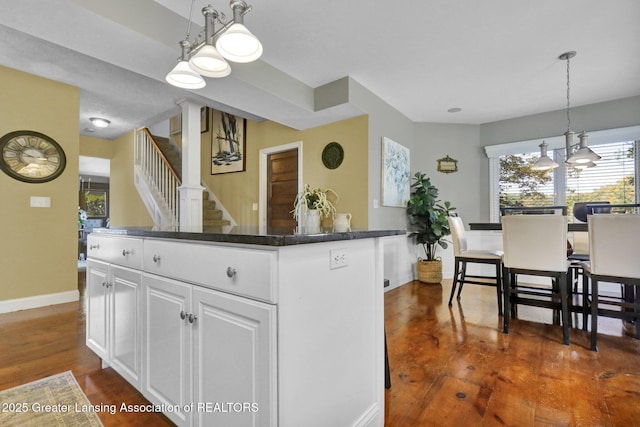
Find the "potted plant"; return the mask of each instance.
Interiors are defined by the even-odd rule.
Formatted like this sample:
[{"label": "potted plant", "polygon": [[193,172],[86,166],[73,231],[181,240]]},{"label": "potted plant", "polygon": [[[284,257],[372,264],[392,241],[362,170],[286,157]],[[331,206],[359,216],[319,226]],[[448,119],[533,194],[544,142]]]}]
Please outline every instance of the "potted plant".
[{"label": "potted plant", "polygon": [[451,234],[447,218],[451,212],[455,210],[448,201],[444,202],[438,199],[439,190],[431,184],[430,179],[420,172],[416,172],[413,179],[410,198],[407,204],[411,232],[410,236],[415,237],[417,243],[422,244],[426,258],[419,258],[417,264],[418,280],[425,283],[440,283],[442,279],[442,263],[440,258],[435,255],[438,247],[445,249],[449,246],[445,237]]},{"label": "potted plant", "polygon": [[334,206],[327,196],[331,192],[335,197],[337,202],[338,196],[332,189],[323,190],[319,188],[311,188],[310,184],[305,184],[303,190],[297,194],[292,212],[295,219],[299,221],[302,211],[302,207],[306,207],[305,218],[304,231],[308,233],[316,233],[320,232],[320,224],[322,217],[328,218],[333,216],[337,212]]}]

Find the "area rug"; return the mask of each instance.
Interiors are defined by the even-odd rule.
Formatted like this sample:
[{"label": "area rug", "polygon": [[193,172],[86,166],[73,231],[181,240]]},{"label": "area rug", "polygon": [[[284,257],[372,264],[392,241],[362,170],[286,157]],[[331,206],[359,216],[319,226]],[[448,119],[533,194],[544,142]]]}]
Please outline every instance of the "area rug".
[{"label": "area rug", "polygon": [[70,371],[62,373],[9,389],[0,392],[0,426],[39,426],[104,426],[92,408],[93,407]]}]

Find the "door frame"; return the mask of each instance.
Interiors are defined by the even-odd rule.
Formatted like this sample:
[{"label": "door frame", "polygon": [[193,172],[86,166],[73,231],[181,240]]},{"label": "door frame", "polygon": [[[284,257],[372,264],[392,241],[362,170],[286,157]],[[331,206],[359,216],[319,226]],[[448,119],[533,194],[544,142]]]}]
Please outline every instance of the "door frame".
[{"label": "door frame", "polygon": [[267,161],[269,155],[298,148],[298,192],[302,191],[303,185],[303,142],[300,141],[290,143],[259,150],[259,228],[261,233],[266,231],[267,227]]}]

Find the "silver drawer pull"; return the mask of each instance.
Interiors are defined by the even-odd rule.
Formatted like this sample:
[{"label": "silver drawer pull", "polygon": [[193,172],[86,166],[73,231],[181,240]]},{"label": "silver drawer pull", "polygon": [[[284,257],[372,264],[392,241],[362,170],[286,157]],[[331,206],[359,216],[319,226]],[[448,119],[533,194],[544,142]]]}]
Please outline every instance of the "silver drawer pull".
[{"label": "silver drawer pull", "polygon": [[190,323],[194,323],[197,318],[197,315],[195,315],[191,313],[188,315],[188,319]]},{"label": "silver drawer pull", "polygon": [[180,313],[180,317],[183,321],[187,316],[187,314],[183,311],[181,311]]},{"label": "silver drawer pull", "polygon": [[156,263],[158,263],[160,260],[161,259],[159,255],[155,254],[154,254],[153,258],[153,262]]},{"label": "silver drawer pull", "polygon": [[125,256],[126,256],[132,253],[132,251],[124,249],[123,248],[122,255]]},{"label": "silver drawer pull", "polygon": [[229,278],[233,278],[236,274],[236,269],[231,267],[228,267],[226,271],[226,273]]},{"label": "silver drawer pull", "polygon": [[95,249],[99,249],[100,247],[100,245],[98,244],[94,245],[90,245],[89,248],[90,250]]}]

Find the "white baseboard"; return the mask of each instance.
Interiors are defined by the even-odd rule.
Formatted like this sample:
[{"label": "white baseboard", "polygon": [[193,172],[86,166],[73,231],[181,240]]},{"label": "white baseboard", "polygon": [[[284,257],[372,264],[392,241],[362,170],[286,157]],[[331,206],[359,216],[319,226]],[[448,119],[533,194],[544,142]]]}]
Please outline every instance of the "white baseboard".
[{"label": "white baseboard", "polygon": [[35,296],[31,297],[19,298],[10,300],[0,301],[0,313],[6,313],[35,308],[64,303],[78,301],[79,299],[79,291],[77,290]]}]

